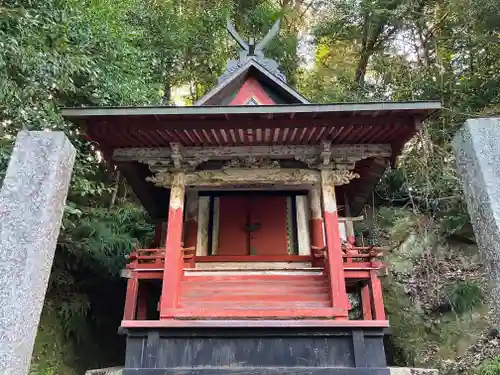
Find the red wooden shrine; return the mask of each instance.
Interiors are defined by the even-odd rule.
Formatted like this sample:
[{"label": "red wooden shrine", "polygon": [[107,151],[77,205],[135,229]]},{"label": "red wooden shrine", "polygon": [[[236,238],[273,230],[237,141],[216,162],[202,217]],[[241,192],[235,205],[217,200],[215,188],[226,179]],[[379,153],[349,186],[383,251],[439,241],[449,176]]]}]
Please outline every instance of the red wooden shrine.
[{"label": "red wooden shrine", "polygon": [[333,104],[313,105],[288,85],[275,65],[260,56],[249,55],[229,66],[217,85],[192,107],[86,108],[64,109],[65,117],[79,124],[90,139],[98,144],[106,159],[120,169],[143,205],[157,224],[154,242],[149,249],[138,249],[131,254],[123,276],[128,279],[122,328],[295,326],[342,327],[387,327],[380,277],[384,274],[381,248],[366,245],[354,235],[354,223],[363,219],[360,215],[375,186],[390,163],[394,161],[404,145],[418,130],[420,122],[440,108],[437,102]]}]

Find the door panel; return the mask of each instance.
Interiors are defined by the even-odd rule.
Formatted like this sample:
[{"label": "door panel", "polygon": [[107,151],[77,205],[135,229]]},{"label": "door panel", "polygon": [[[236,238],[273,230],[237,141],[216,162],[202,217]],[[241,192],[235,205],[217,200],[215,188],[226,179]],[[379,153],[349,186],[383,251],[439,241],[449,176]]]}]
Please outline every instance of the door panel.
[{"label": "door panel", "polygon": [[288,255],[287,226],[287,222],[286,217],[287,213],[286,206],[286,197],[282,196],[262,196],[260,197],[250,197],[250,218],[251,227],[258,228],[250,233],[250,253],[253,255]]},{"label": "door panel", "polygon": [[239,255],[249,255],[249,243],[248,234],[246,229],[249,215],[249,199],[245,196],[220,196],[219,207],[219,225],[218,248],[218,255],[232,256]]}]

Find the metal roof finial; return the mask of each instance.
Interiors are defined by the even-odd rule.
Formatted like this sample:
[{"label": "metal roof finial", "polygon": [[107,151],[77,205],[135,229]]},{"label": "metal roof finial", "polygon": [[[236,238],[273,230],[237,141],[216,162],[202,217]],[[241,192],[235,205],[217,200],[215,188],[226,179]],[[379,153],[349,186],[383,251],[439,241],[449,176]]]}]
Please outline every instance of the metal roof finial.
[{"label": "metal roof finial", "polygon": [[264,50],[271,40],[275,38],[279,34],[281,21],[280,19],[277,20],[263,39],[256,43],[254,38],[250,36],[248,44],[236,30],[229,18],[227,20],[227,31],[240,47],[239,60],[230,60],[227,65],[226,72],[219,78],[219,82],[224,79],[247,61],[253,59],[259,63],[272,73],[280,78],[281,80],[286,81],[285,76],[279,71],[277,62],[271,59],[264,58]]}]

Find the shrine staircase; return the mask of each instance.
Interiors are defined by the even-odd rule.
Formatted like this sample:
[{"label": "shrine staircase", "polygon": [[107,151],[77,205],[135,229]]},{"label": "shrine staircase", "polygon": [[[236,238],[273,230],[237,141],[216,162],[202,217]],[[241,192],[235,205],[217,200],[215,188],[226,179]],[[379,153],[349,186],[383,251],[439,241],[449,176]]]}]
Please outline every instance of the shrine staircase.
[{"label": "shrine staircase", "polygon": [[308,318],[322,318],[334,316],[328,285],[328,279],[321,268],[302,269],[273,271],[253,270],[225,271],[207,270],[200,271],[195,269],[185,270],[185,275],[181,282],[180,297],[180,307],[182,311],[177,313],[177,317],[192,318],[211,317],[240,319],[251,318],[287,319]]}]

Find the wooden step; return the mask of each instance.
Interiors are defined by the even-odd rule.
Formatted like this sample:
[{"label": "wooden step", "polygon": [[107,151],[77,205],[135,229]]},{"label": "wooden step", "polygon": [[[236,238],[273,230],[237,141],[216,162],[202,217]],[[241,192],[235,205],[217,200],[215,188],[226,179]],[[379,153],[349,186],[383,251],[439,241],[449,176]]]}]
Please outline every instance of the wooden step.
[{"label": "wooden step", "polygon": [[184,269],[184,275],[189,276],[211,276],[215,275],[234,276],[257,275],[265,276],[265,275],[288,276],[313,275],[322,275],[324,270],[323,268],[307,267],[309,268],[299,268],[277,269],[228,269],[204,269],[188,268]]},{"label": "wooden step", "polygon": [[294,281],[306,282],[319,281],[326,282],[326,276],[321,274],[306,275],[302,274],[296,275],[243,275],[241,274],[231,275],[211,274],[206,276],[204,275],[193,275],[187,272],[181,282],[189,282],[193,281],[198,282],[208,282],[212,283],[218,281],[226,283],[236,282],[258,282],[281,283],[279,282],[287,283]]},{"label": "wooden step", "polygon": [[234,287],[221,289],[219,288],[208,287],[204,285],[194,285],[190,287],[182,286],[181,289],[181,295],[185,297],[193,297],[205,295],[217,296],[222,295],[227,295],[229,294],[234,295],[251,296],[264,293],[265,294],[281,294],[294,295],[329,294],[329,288],[325,285],[318,286],[302,285],[269,286],[264,288],[260,286],[256,287],[253,285],[235,285]]},{"label": "wooden step", "polygon": [[324,318],[329,319],[343,313],[341,311],[333,308],[284,309],[234,309],[207,309],[201,308],[197,309],[184,307],[166,311],[164,318],[173,317],[177,319],[193,319],[193,320],[206,318],[213,319],[224,319],[228,318],[235,319],[243,319],[247,318],[262,319],[290,319],[313,318]]}]

